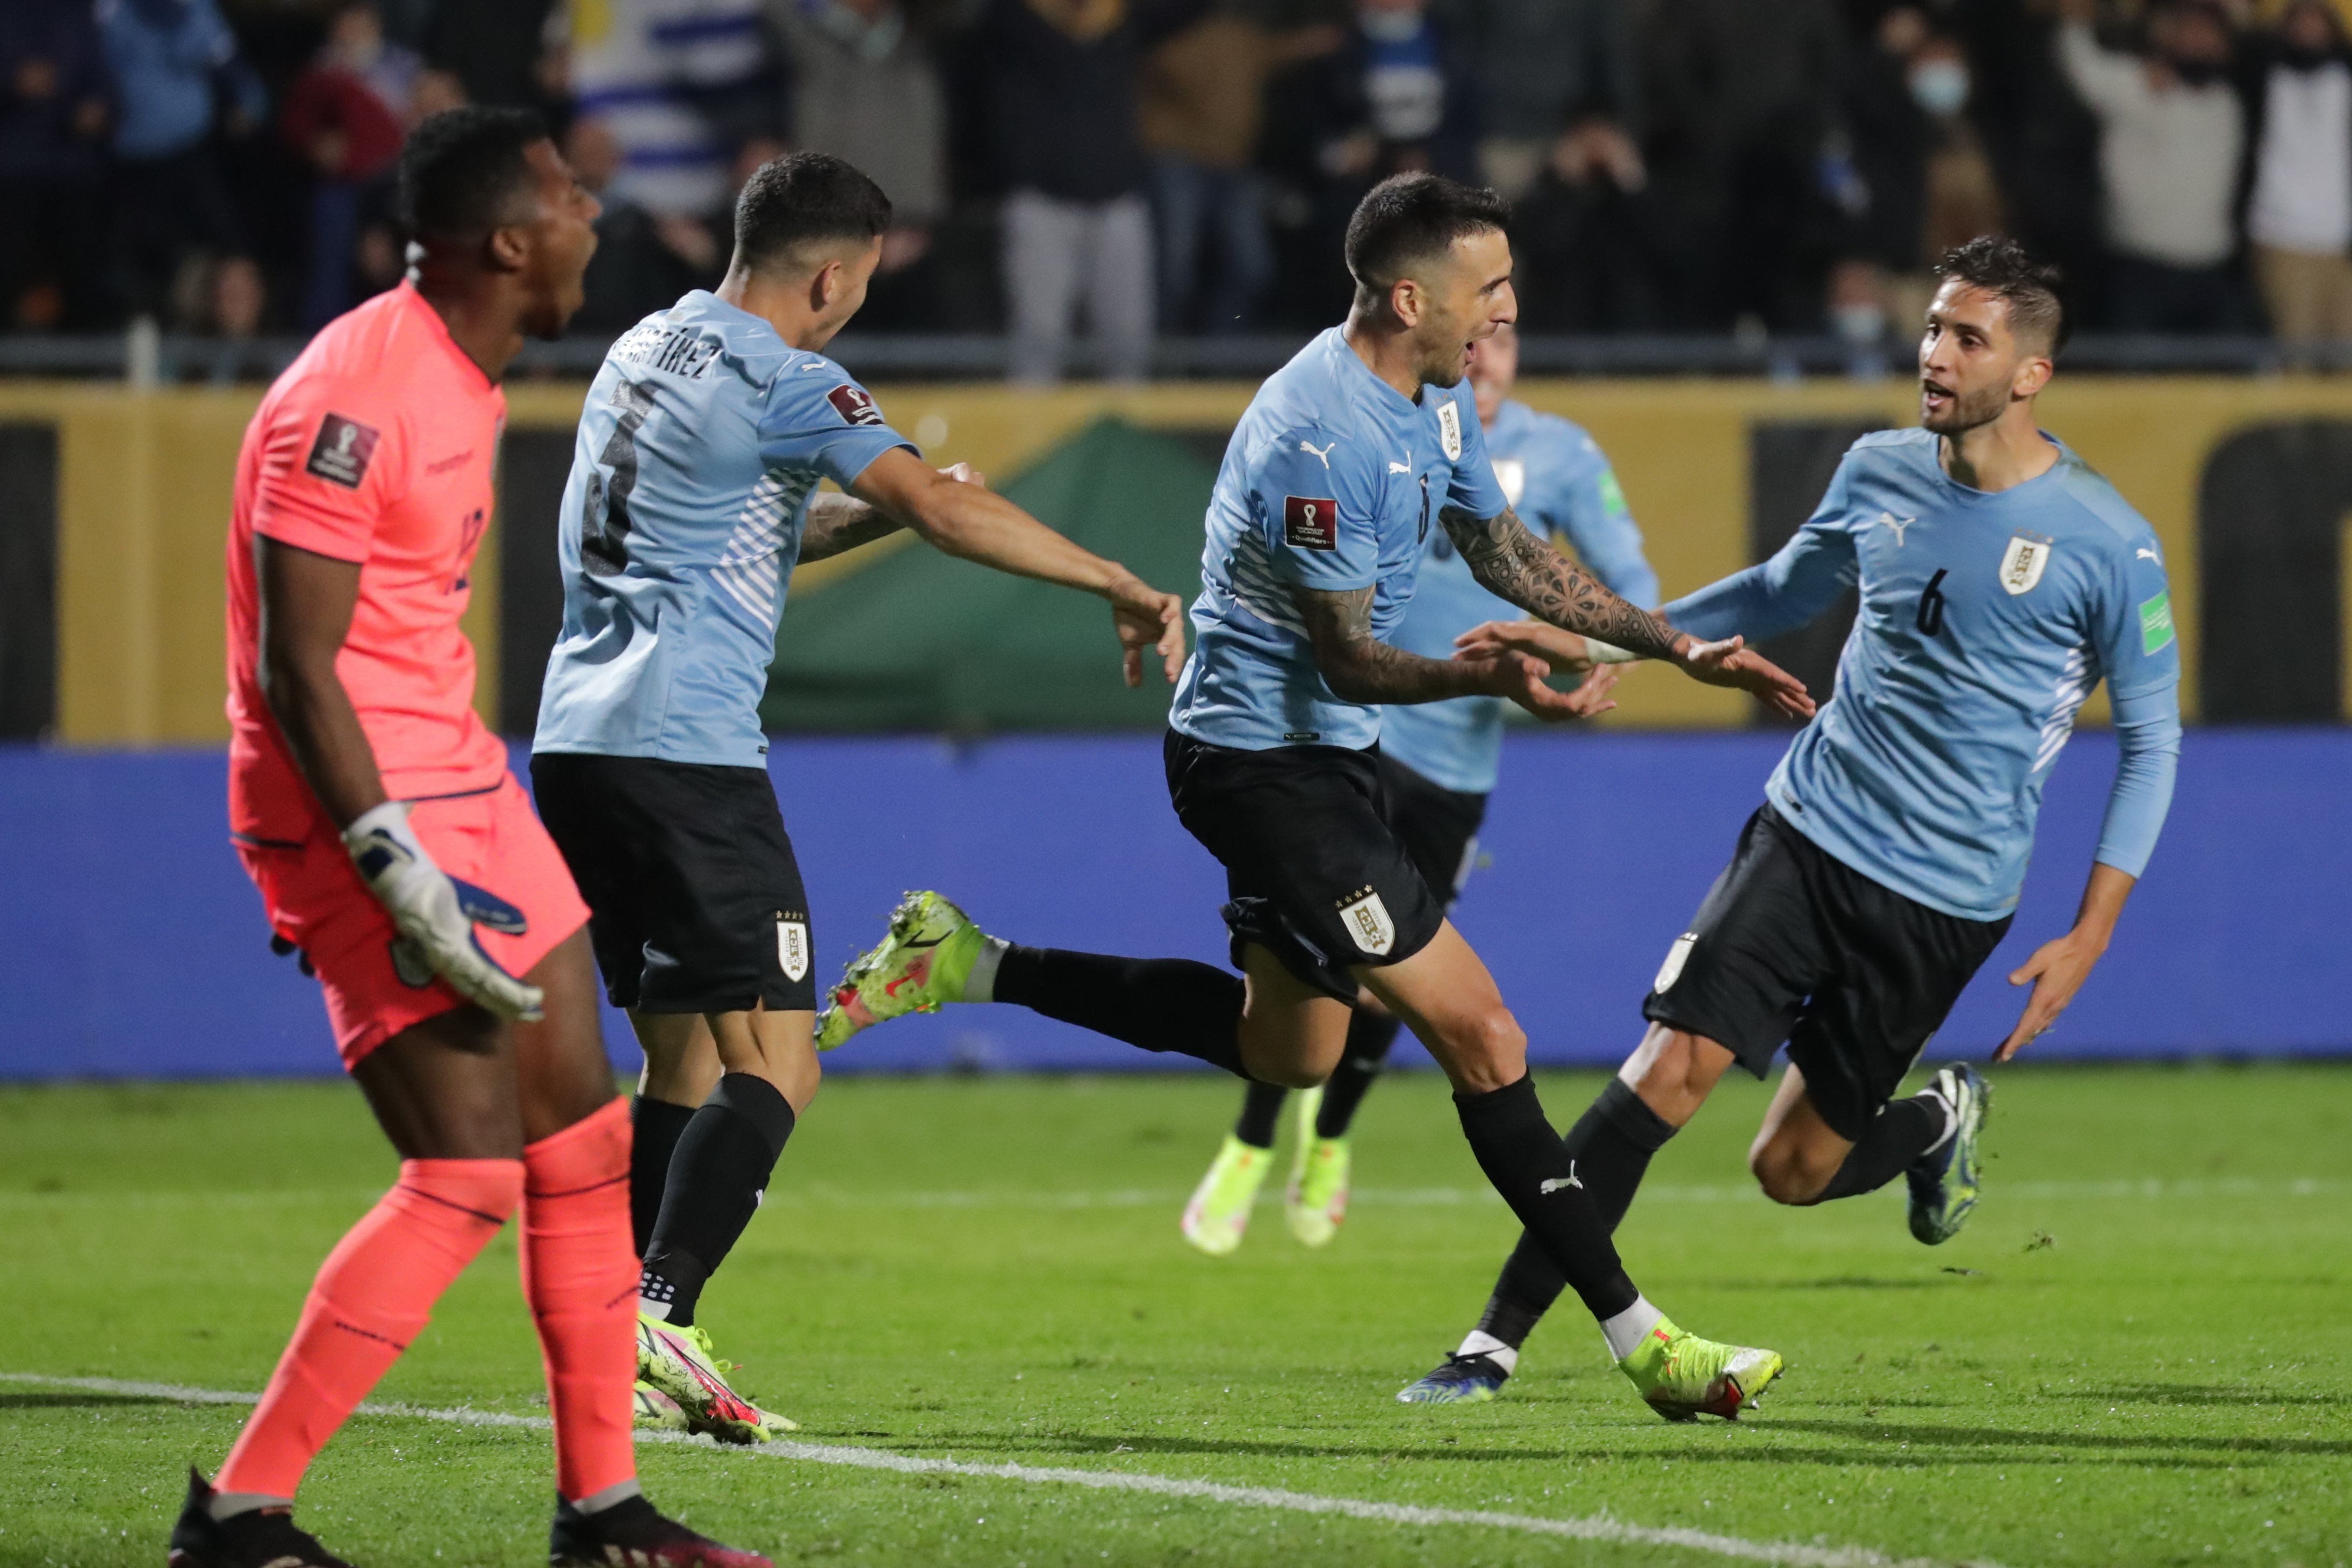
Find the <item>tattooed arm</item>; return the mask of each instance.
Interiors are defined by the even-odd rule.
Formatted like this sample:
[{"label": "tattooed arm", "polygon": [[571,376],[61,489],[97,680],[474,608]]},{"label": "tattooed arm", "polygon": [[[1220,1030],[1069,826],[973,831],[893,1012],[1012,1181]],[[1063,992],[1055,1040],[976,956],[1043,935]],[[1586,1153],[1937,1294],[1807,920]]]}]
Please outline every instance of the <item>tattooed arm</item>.
[{"label": "tattooed arm", "polygon": [[[1635,657],[1665,660],[1701,683],[1747,689],[1786,716],[1810,719],[1815,708],[1802,683],[1743,646],[1739,637],[1705,643],[1670,626],[1663,616],[1628,605],[1582,569],[1535,537],[1509,510],[1484,521],[1456,507],[1443,508],[1439,518],[1478,583],[1561,630],[1605,642]],[[1481,627],[1459,657],[1485,658],[1522,640],[1490,635],[1492,628]]]},{"label": "tattooed arm", "polygon": [[825,492],[811,498],[798,560],[801,565],[826,559],[901,530],[904,522],[880,510],[847,495]]},{"label": "tattooed arm", "polygon": [[1585,716],[1615,706],[1606,697],[1613,679],[1591,679],[1573,692],[1557,692],[1543,683],[1546,668],[1538,658],[1505,649],[1444,661],[1415,655],[1376,639],[1370,622],[1375,590],[1370,587],[1332,592],[1294,587],[1290,597],[1305,622],[1318,668],[1334,695],[1347,701],[1372,704],[1420,703],[1472,695],[1507,697],[1542,719]]},{"label": "tattooed arm", "polygon": [[1638,608],[1617,596],[1591,574],[1538,539],[1508,510],[1486,521],[1450,506],[1441,510],[1440,521],[1478,582],[1493,593],[1565,630],[1597,638],[1644,658],[1674,659],[1694,640],[1667,625],[1662,616]]}]

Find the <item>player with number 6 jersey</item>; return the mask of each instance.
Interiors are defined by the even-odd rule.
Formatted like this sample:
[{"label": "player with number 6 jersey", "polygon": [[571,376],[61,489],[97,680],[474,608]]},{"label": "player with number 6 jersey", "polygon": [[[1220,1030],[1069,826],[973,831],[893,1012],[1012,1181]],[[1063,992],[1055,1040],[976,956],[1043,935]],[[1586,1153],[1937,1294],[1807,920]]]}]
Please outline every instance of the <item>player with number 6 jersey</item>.
[{"label": "player with number 6 jersey", "polygon": [[[1971,1065],[1947,1064],[1912,1098],[1893,1097],[1971,978],[2007,932],[2018,903],[2043,790],[2083,702],[2105,680],[2122,758],[2075,924],[2009,975],[2033,995],[1992,1060],[2004,1061],[2054,1022],[2095,966],[2154,847],[2168,806],[2179,745],[2179,659],[2160,545],[2146,521],[2078,457],[2034,424],[2034,399],[2052,375],[2063,326],[2053,275],[2010,241],[1979,238],[1948,254],[1919,349],[1922,427],[1864,436],[1846,455],[1813,516],[1773,559],[1666,606],[1669,616],[1705,633],[1769,637],[1806,624],[1854,587],[1860,608],[1838,665],[1836,694],[1789,748],[1716,886],[1665,955],[1643,1006],[1647,1036],[1567,1139],[1580,1178],[1614,1228],[1651,1160],[1735,1062],[1762,1079],[1784,1040],[1790,1059],[1749,1157],[1765,1195],[1797,1205],[1856,1195],[1906,1178],[1911,1234],[1931,1246],[1955,1236],[1977,1201],[1989,1086]],[[1564,1282],[1533,1238],[1522,1237],[1474,1332],[1405,1398],[1432,1399],[1437,1388],[1497,1387]],[[1479,627],[1466,644],[1535,651],[1574,668],[1593,651],[1545,627],[1517,623]]]},{"label": "player with number 6 jersey", "polygon": [[[1107,598],[1131,685],[1155,651],[1172,680],[1182,645],[1179,602],[1047,529],[961,469],[929,469],[858,383],[821,351],[863,303],[891,218],[887,197],[842,160],[800,153],[766,164],[746,184],[736,211],[736,250],[725,280],[647,318],[615,342],[590,388],[562,510],[564,618],[544,683],[531,768],[541,810],[587,898],[593,949],[612,1002],[628,1011],[646,1059],[635,1109],[632,1203],[639,1255],[639,1424],[685,1423],[729,1441],[761,1441],[794,1425],[737,1395],[697,1318],[700,1293],[750,1220],[796,1122],[817,1089],[811,911],[772,783],[758,711],[792,570],[908,526],[945,552]],[[817,495],[825,479],[849,493]]]}]

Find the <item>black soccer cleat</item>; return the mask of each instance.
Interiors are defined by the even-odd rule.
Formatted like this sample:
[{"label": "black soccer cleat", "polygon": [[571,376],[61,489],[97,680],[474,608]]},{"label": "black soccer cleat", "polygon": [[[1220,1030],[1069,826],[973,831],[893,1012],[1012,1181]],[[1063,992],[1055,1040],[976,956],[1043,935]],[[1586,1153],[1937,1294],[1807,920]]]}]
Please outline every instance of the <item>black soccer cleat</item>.
[{"label": "black soccer cleat", "polygon": [[207,1510],[215,1491],[192,1467],[188,1498],[168,1542],[168,1568],[352,1568],[293,1523],[289,1509],[268,1508],[239,1513],[216,1521]]},{"label": "black soccer cleat", "polygon": [[559,1498],[551,1534],[550,1568],[774,1568],[770,1559],[758,1553],[722,1546],[659,1514],[648,1500],[638,1495],[588,1515]]}]

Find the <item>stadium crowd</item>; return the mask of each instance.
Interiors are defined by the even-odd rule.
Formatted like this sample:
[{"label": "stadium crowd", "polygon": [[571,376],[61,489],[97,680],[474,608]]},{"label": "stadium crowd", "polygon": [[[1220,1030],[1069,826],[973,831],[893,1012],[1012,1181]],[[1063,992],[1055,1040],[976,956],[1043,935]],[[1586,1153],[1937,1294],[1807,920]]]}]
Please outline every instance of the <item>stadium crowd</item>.
[{"label": "stadium crowd", "polygon": [[727,258],[727,204],[751,168],[790,146],[838,153],[878,179],[898,212],[866,330],[1011,334],[1018,377],[1054,379],[1082,326],[1114,375],[1142,374],[1154,336],[1312,331],[1343,307],[1338,231],[1370,184],[1398,169],[1429,168],[1491,184],[1515,201],[1526,326],[1538,332],[1828,333],[1869,344],[1918,313],[1931,256],[1970,234],[2005,230],[2065,268],[2078,320],[2106,331],[2352,339],[2352,45],[2336,0],[7,0],[0,10],[0,303],[14,331],[111,331],[136,316],[224,338],[309,331],[401,272],[388,177],[404,130],[436,109],[467,100],[540,109],[606,209],[582,331],[610,332],[717,274]]}]

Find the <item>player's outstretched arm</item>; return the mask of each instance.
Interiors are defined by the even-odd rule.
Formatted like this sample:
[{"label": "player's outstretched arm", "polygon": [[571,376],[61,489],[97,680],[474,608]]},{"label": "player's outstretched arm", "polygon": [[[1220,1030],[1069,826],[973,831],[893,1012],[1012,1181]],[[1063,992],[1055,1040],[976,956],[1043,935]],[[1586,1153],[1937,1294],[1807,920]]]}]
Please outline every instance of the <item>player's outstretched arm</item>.
[{"label": "player's outstretched arm", "polygon": [[1552,721],[1588,716],[1616,706],[1608,694],[1615,679],[1614,671],[1600,671],[1571,692],[1556,691],[1543,682],[1549,668],[1536,657],[1504,649],[1447,660],[1432,659],[1381,642],[1372,633],[1370,617],[1375,588],[1339,591],[1293,588],[1290,595],[1307,627],[1318,669],[1335,695],[1347,701],[1372,704],[1419,703],[1473,695],[1500,696],[1513,700],[1538,718]]},{"label": "player's outstretched arm", "polygon": [[[837,555],[906,529],[905,520],[851,495],[833,492],[821,492],[811,498],[796,562],[804,565]],[[986,489],[985,476],[967,464],[959,464],[937,470],[947,478]]]},{"label": "player's outstretched arm", "polygon": [[1440,521],[1481,585],[1553,626],[1640,658],[1667,660],[1701,683],[1748,690],[1788,716],[1809,719],[1815,708],[1801,682],[1748,648],[1738,637],[1705,643],[1670,626],[1661,615],[1639,609],[1613,594],[1601,582],[1534,536],[1508,509],[1491,519],[1479,519],[1458,508],[1443,508]]},{"label": "player's outstretched arm", "polygon": [[415,943],[436,972],[463,995],[506,1018],[537,1019],[542,1015],[543,993],[506,972],[482,951],[472,933],[476,922],[517,934],[525,929],[524,917],[511,904],[443,873],[409,827],[405,805],[387,799],[374,754],[335,667],[358,601],[361,566],[265,538],[256,539],[260,608],[258,681],[297,765],[343,837],[355,865],[404,937]]},{"label": "player's outstretched arm", "polygon": [[1178,595],[1156,591],[1118,563],[1095,555],[983,486],[928,467],[905,448],[894,448],[873,461],[849,489],[853,496],[902,522],[945,553],[1008,573],[1083,590],[1109,601],[1123,651],[1125,678],[1129,686],[1140,686],[1145,650],[1157,651],[1171,684],[1180,676],[1184,658],[1182,602]]}]

